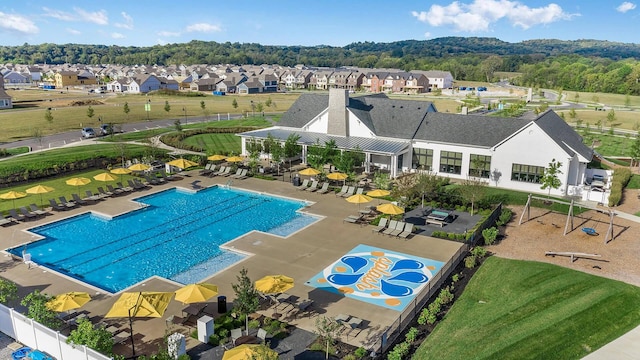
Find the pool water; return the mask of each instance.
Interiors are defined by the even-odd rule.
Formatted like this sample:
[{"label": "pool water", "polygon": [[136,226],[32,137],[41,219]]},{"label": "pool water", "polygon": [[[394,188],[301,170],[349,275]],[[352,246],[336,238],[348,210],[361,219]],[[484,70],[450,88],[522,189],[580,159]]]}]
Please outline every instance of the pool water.
[{"label": "pool water", "polygon": [[[32,229],[31,231],[45,238],[29,244],[26,251],[32,255],[32,261],[110,292],[117,292],[155,275],[186,284],[200,281],[242,259],[245,255],[221,249],[220,245],[253,230],[266,232],[281,236],[286,236],[319,219],[299,212],[307,203],[260,194],[218,187],[213,187],[196,193],[173,189],[136,199],[141,204],[141,209],[110,219],[87,213]],[[8,250],[18,256],[23,250],[22,246]]]}]

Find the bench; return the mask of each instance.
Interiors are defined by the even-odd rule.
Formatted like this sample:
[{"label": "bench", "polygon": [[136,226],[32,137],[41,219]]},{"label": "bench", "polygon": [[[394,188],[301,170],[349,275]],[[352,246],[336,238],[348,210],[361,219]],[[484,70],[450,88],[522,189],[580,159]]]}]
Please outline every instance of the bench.
[{"label": "bench", "polygon": [[426,218],[425,220],[425,224],[431,224],[438,225],[441,227],[442,227],[447,223],[444,221],[438,220],[430,218]]},{"label": "bench", "polygon": [[597,254],[593,254],[574,252],[564,252],[546,251],[544,256],[553,256],[551,257],[560,256],[565,256],[570,257],[571,262],[575,262],[578,258],[587,258],[585,259],[601,258],[601,255]]}]

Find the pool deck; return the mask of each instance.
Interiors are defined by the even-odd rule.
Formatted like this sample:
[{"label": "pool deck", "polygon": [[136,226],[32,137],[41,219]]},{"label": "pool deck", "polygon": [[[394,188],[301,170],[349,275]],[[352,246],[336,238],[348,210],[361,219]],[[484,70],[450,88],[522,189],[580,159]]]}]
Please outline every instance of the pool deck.
[{"label": "pool deck", "polygon": [[[460,247],[460,243],[418,235],[405,240],[372,233],[371,227],[342,222],[346,216],[357,214],[359,207],[329,193],[323,195],[304,191],[297,191],[290,183],[249,178],[244,180],[233,180],[231,187],[315,202],[303,211],[323,216],[322,220],[286,238],[254,232],[234,240],[226,245],[254,255],[204,281],[216,284],[219,288],[219,295],[226,296],[230,307],[234,296],[231,284],[237,282],[237,276],[243,267],[247,268],[249,277],[253,280],[272,274],[284,274],[295,279],[296,285],[288,293],[302,299],[313,298],[315,313],[333,318],[339,314],[348,314],[364,320],[363,330],[348,336],[344,333],[340,339],[356,346],[369,347],[377,341],[381,332],[396,320],[400,312],[303,285],[306,281],[359,244],[363,244],[440,261],[447,262]],[[94,298],[80,310],[86,310],[94,323],[102,319],[118,297],[49,271],[43,267],[29,267],[5,252],[0,257],[0,268],[3,276],[19,284],[19,295],[23,296],[37,289],[52,295],[72,291],[87,291]],[[123,196],[110,198],[97,204],[62,212],[55,212],[43,219],[0,228],[1,247],[5,249],[29,242],[34,239],[25,229],[88,211],[93,211],[112,216],[140,208],[130,199],[177,186],[191,189],[193,180],[198,180],[201,187],[226,184],[229,178],[221,177],[210,178],[199,176],[195,170],[191,176],[180,180]],[[165,320],[171,316],[181,316],[184,305],[176,301],[172,301],[163,317],[155,319],[136,319],[133,326],[136,342],[136,353],[147,354],[157,350],[167,327]],[[152,278],[125,291],[175,291],[180,287],[174,283],[156,278]],[[308,331],[314,331],[316,316],[302,316],[296,317],[285,313],[281,319]],[[117,353],[130,354],[130,341],[116,348]],[[187,336],[187,349],[197,346],[199,342]],[[119,325],[123,328],[128,328],[127,320],[122,318]],[[271,316],[274,310],[261,311],[264,315]],[[217,308],[215,297],[209,308]],[[184,249],[188,252],[198,249]]]}]

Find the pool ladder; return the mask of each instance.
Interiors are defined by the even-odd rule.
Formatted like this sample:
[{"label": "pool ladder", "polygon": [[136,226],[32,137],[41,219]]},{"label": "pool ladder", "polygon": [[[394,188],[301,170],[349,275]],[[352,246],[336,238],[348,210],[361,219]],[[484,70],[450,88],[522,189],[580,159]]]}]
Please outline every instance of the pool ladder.
[{"label": "pool ladder", "polygon": [[228,180],[225,185],[224,187],[227,189],[229,189],[232,184],[233,184],[233,180]]}]

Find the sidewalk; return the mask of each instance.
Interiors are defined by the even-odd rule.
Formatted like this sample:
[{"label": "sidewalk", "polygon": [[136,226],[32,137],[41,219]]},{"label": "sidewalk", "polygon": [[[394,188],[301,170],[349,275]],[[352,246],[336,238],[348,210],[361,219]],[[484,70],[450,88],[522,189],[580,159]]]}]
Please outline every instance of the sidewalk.
[{"label": "sidewalk", "polygon": [[621,360],[634,360],[640,358],[640,325],[622,336],[583,358],[583,360],[608,360],[612,359]]}]

